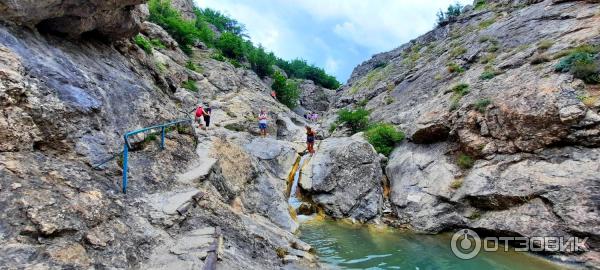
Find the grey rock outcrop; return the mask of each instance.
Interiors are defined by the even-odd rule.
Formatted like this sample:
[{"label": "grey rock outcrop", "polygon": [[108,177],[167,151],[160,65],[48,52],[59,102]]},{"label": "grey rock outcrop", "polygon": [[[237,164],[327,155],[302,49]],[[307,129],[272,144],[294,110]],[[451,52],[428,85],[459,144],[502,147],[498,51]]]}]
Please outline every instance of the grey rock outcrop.
[{"label": "grey rock outcrop", "polygon": [[418,230],[429,232],[438,232],[460,227],[469,227],[489,233],[502,234],[507,233],[530,237],[535,236],[572,236],[589,237],[588,248],[593,251],[599,248],[600,231],[597,225],[600,221],[600,217],[595,209],[597,202],[596,195],[600,189],[600,177],[595,173],[600,163],[600,151],[596,149],[566,147],[562,149],[549,149],[537,154],[500,155],[490,160],[482,160],[477,162],[471,171],[463,172],[453,163],[448,144],[442,143],[424,146],[405,143],[394,151],[387,166],[387,174],[390,178],[391,188],[390,199],[400,220]]},{"label": "grey rock outcrop", "polygon": [[335,90],[326,89],[320,86],[309,80],[301,80],[298,86],[301,91],[300,100],[300,106],[306,110],[315,112],[322,113],[328,110],[329,106],[334,100]]},{"label": "grey rock outcrop", "polygon": [[381,212],[383,200],[382,171],[380,164],[380,158],[371,145],[364,140],[361,132],[351,137],[337,138],[329,138],[322,141],[318,147],[318,152],[314,154],[309,162],[303,170],[300,182],[300,186],[311,194],[313,200],[324,209],[327,214],[336,218],[352,218],[364,222],[377,217]]},{"label": "grey rock outcrop", "polygon": [[[287,248],[296,258],[292,264],[302,269],[317,266],[303,264],[311,261],[306,244],[289,232],[298,228],[287,208],[285,171],[290,169],[297,153],[291,143],[279,143],[275,138],[292,140],[302,135],[293,132],[302,129],[303,120],[269,96],[269,88],[252,72],[210,59],[211,50],[195,50],[192,58],[179,51],[176,42],[157,25],[145,22],[141,34],[151,39],[160,39],[165,46],[146,53],[128,38],[110,43],[84,34],[78,39],[69,39],[14,24],[1,24],[0,30],[0,210],[0,265],[9,268],[132,268],[146,266],[203,266],[198,254],[204,246],[202,239],[190,244],[190,250],[181,245],[181,238],[197,235],[199,230],[220,226],[224,231],[226,246],[220,265],[227,269],[280,269],[283,261],[274,253],[277,248]],[[166,133],[165,148],[162,152],[156,140],[161,134],[137,136],[129,155],[129,185],[127,195],[120,193],[122,175],[120,153],[125,132],[189,116],[200,100],[213,107],[213,124],[208,131],[194,130],[188,125],[182,125]],[[90,30],[114,38],[125,37],[133,30],[105,29],[94,25],[105,20],[91,10],[84,27],[73,21],[73,36]],[[253,141],[256,127],[256,108],[269,107],[273,116],[268,147]],[[232,137],[231,148],[240,152],[211,156],[211,141]],[[53,13],[37,13],[42,17],[25,22],[12,16],[9,20],[30,26],[50,25],[42,16],[61,17]],[[127,6],[130,0],[93,7],[106,8],[105,16],[112,16],[111,10],[131,10]],[[1,15],[16,16],[12,8],[16,1],[0,2]],[[200,91],[194,92],[181,88],[181,82],[194,79]],[[61,7],[77,13],[77,5],[49,7],[49,11],[61,13]],[[248,129],[233,131],[224,127],[229,123],[244,124]],[[198,189],[206,195],[200,202],[191,203],[191,197]],[[200,67],[195,72],[184,67],[189,60]],[[130,17],[119,15],[112,23],[118,24]],[[40,8],[44,1],[20,8]],[[241,162],[241,157],[249,158],[247,163]]]},{"label": "grey rock outcrop", "polygon": [[179,10],[183,18],[189,20],[195,20],[196,16],[194,12],[194,4],[193,0],[172,0],[171,3],[172,7],[176,8],[175,9]]},{"label": "grey rock outcrop", "polygon": [[95,31],[107,37],[116,39],[133,35],[139,30],[139,25],[144,19],[145,15],[142,8],[136,5],[143,4],[146,0],[106,1],[91,0],[81,1],[59,1],[55,0],[33,1],[14,1],[2,0],[0,3],[0,20],[12,22],[31,27],[37,27],[42,30],[74,36],[78,36],[87,32]]},{"label": "grey rock outcrop", "polygon": [[[492,235],[545,235],[589,237],[589,252],[582,255],[565,253],[573,259],[598,268],[598,228],[597,199],[599,179],[596,175],[598,164],[600,96],[595,85],[587,84],[568,73],[554,72],[561,57],[577,46],[597,46],[598,3],[586,1],[500,1],[490,1],[476,9],[468,8],[455,21],[438,27],[426,34],[389,52],[380,53],[356,67],[348,83],[338,91],[330,112],[362,104],[371,111],[370,120],[390,123],[405,131],[409,138],[392,153],[385,171],[391,185],[390,203],[399,221],[419,231],[438,232],[467,227]],[[473,167],[460,163],[459,158],[465,156],[476,161]],[[335,121],[335,113],[328,113],[325,124]],[[453,87],[462,84],[468,89],[461,93]]]}]

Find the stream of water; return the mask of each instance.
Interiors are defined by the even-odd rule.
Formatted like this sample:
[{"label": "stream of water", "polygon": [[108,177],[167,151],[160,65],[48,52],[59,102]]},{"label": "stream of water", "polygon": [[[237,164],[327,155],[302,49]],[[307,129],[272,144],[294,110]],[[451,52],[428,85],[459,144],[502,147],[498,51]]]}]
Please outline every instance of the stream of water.
[{"label": "stream of water", "polygon": [[[419,270],[432,269],[503,269],[518,270],[541,269],[547,270],[562,269],[574,269],[565,265],[554,263],[541,257],[526,253],[510,251],[482,252],[474,258],[469,260],[463,260],[454,256],[450,248],[451,236],[447,234],[429,235],[419,234],[387,228],[377,228],[370,226],[349,224],[344,222],[319,218],[315,219],[307,216],[298,215],[298,220],[302,223],[300,227],[300,238],[312,246],[315,250],[321,262],[334,269],[415,269]],[[310,155],[303,155],[294,168],[293,182],[290,189],[289,204],[293,209],[297,209],[302,202],[297,196],[297,190],[301,171],[306,158]]]},{"label": "stream of water", "polygon": [[301,168],[303,167],[305,160],[309,155],[310,154],[306,154],[301,156],[297,166],[294,173],[294,176],[292,185],[290,189],[290,192],[288,200],[288,204],[295,210],[300,206],[301,202],[301,200],[297,197],[297,193],[298,183],[300,178]]}]

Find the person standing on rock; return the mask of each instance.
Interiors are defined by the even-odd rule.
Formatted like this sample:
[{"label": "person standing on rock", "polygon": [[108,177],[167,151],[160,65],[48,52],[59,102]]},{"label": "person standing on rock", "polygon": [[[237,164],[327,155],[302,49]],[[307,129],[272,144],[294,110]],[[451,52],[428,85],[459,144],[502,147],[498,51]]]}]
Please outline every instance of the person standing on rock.
[{"label": "person standing on rock", "polygon": [[316,137],[316,132],[311,127],[307,125],[306,127],[307,143],[307,149],[310,154],[312,154],[315,152],[314,149],[314,144]]},{"label": "person standing on rock", "polygon": [[198,125],[198,128],[204,127],[203,126],[202,122],[203,118],[203,117],[206,113],[202,105],[202,103],[201,102],[197,108],[196,107],[195,116],[195,121]]},{"label": "person standing on rock", "polygon": [[267,133],[267,129],[268,117],[266,111],[263,109],[261,109],[259,115],[258,114],[259,126],[260,132],[262,137],[266,137]]},{"label": "person standing on rock", "polygon": [[207,129],[209,128],[211,116],[212,109],[210,108],[210,104],[205,110],[204,108],[203,120],[204,118],[205,125]]}]

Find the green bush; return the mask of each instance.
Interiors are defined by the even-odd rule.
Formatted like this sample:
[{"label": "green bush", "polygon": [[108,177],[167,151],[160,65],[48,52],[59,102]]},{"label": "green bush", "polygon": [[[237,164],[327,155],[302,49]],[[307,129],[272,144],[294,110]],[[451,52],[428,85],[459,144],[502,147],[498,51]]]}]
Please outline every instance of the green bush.
[{"label": "green bush", "polygon": [[489,98],[485,98],[477,101],[474,105],[477,110],[482,113],[484,113],[487,107],[487,106],[491,104],[491,100]]},{"label": "green bush", "polygon": [[156,141],[157,139],[156,135],[152,133],[148,134],[144,139],[144,142]]},{"label": "green bush", "polygon": [[334,123],[331,123],[328,130],[329,130],[329,133],[333,133],[337,128],[338,124],[337,122],[332,122]]},{"label": "green bush", "polygon": [[167,70],[167,68],[163,63],[159,62],[155,62],[155,65],[158,70],[159,73],[164,74]]},{"label": "green bush", "polygon": [[486,6],[486,0],[477,0],[474,5],[474,9],[476,10],[480,10],[485,8]]},{"label": "green bush", "polygon": [[186,62],[186,68],[193,71],[199,71],[199,69],[197,65],[195,64],[190,60]]},{"label": "green bush", "polygon": [[343,109],[338,112],[338,121],[350,128],[352,133],[356,133],[361,131],[367,128],[369,119],[368,121],[369,112],[363,108],[359,108],[355,110]]},{"label": "green bush", "polygon": [[221,32],[230,32],[236,35],[240,36],[244,36],[245,30],[245,26],[234,19],[228,17],[222,13],[218,11],[208,8],[203,9],[195,8],[194,12],[199,21],[207,22],[213,25]]},{"label": "green bush", "polygon": [[170,0],[151,0],[148,2],[148,6],[150,13],[149,20],[159,25],[164,29],[178,42],[181,49],[187,54],[191,54],[191,48],[196,40],[200,40],[203,34],[196,26],[196,22],[183,19],[179,11],[171,6]]},{"label": "green bush", "polygon": [[147,54],[152,54],[153,45],[143,36],[139,34],[134,37],[134,40],[137,46],[144,50]]},{"label": "green bush", "polygon": [[574,77],[581,79],[585,82],[589,84],[600,84],[600,69],[598,63],[575,62],[571,68],[571,72]]},{"label": "green bush", "polygon": [[461,84],[456,85],[451,88],[451,91],[457,95],[461,96],[461,97],[469,93],[469,85],[465,83],[461,83]]},{"label": "green bush", "polygon": [[452,62],[448,64],[447,67],[448,72],[453,73],[461,73],[465,72],[465,69],[461,66],[453,62]]},{"label": "green bush", "polygon": [[593,55],[597,54],[600,50],[600,45],[594,45],[584,44],[577,47],[569,49],[564,50],[555,54],[554,59],[562,58],[563,57],[574,54],[579,53],[585,53]]},{"label": "green bush", "polygon": [[553,46],[554,44],[555,43],[551,40],[541,40],[538,44],[538,50],[543,51],[547,50]]},{"label": "green bush", "polygon": [[555,71],[560,72],[570,72],[577,78],[581,79],[587,83],[594,84],[600,83],[600,68],[598,62],[595,58],[595,54],[590,53],[581,51],[583,52],[573,52],[566,56],[561,59],[559,63],[555,67]]},{"label": "green bush", "polygon": [[151,39],[150,42],[154,48],[166,49],[166,47],[162,42],[160,39]]},{"label": "green bush", "polygon": [[297,107],[300,95],[300,91],[297,84],[291,80],[287,80],[281,73],[275,72],[273,75],[272,89],[276,92],[277,98],[280,102],[290,108],[294,108]]},{"label": "green bush", "polygon": [[463,183],[463,179],[461,178],[457,178],[459,179],[455,179],[450,183],[450,187],[453,189],[457,189],[461,187]]},{"label": "green bush", "polygon": [[496,58],[496,54],[494,53],[488,53],[481,57],[481,58],[479,62],[482,64],[487,64],[492,63],[494,62]]},{"label": "green bush", "polygon": [[225,62],[226,60],[224,56],[220,53],[216,53],[211,56],[211,58],[218,61]]},{"label": "green bush", "polygon": [[229,32],[223,32],[219,38],[216,43],[216,47],[221,50],[224,56],[229,58],[238,60],[242,60],[246,54],[246,46],[245,42],[242,37],[238,36],[233,33]]},{"label": "green bush", "polygon": [[485,70],[479,77],[479,79],[484,80],[489,80],[495,77],[498,74],[495,71],[491,70]]},{"label": "green bush", "polygon": [[196,83],[196,81],[192,80],[187,80],[182,83],[182,87],[188,90],[193,92],[197,92],[198,90]]},{"label": "green bush", "polygon": [[461,46],[455,48],[450,51],[450,58],[455,58],[462,55],[467,52],[467,49]]},{"label": "green bush", "polygon": [[260,78],[264,78],[267,76],[271,76],[274,72],[273,68],[273,64],[275,63],[276,58],[273,53],[267,53],[263,47],[259,45],[258,48],[253,49],[249,57],[249,61],[252,69]]},{"label": "green bush", "polygon": [[486,20],[485,20],[480,23],[479,24],[478,26],[480,30],[486,29],[487,28],[496,22],[496,19],[494,18]]},{"label": "green bush", "polygon": [[460,168],[464,169],[468,169],[472,168],[475,162],[473,158],[470,156],[466,154],[462,153],[460,153],[457,158],[457,164]]},{"label": "green bush", "polygon": [[239,68],[244,66],[238,61],[234,59],[230,59],[230,61],[229,61],[234,67]]},{"label": "green bush", "polygon": [[402,132],[397,130],[394,125],[388,124],[376,124],[368,129],[365,133],[365,136],[368,142],[374,147],[377,152],[387,156],[392,152],[396,144],[403,140],[406,135]]},{"label": "green bush", "polygon": [[449,111],[453,111],[457,109],[460,105],[460,100],[461,96],[453,95],[451,98],[451,102],[450,104]]}]

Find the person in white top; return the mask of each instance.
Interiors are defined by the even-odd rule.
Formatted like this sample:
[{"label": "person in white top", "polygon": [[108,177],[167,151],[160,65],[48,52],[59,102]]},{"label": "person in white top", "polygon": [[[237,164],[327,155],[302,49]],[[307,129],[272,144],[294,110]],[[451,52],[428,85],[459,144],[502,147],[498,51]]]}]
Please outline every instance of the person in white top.
[{"label": "person in white top", "polygon": [[265,110],[263,109],[261,109],[259,115],[258,114],[259,126],[260,132],[262,137],[264,137],[267,135],[267,131],[268,116]]}]

